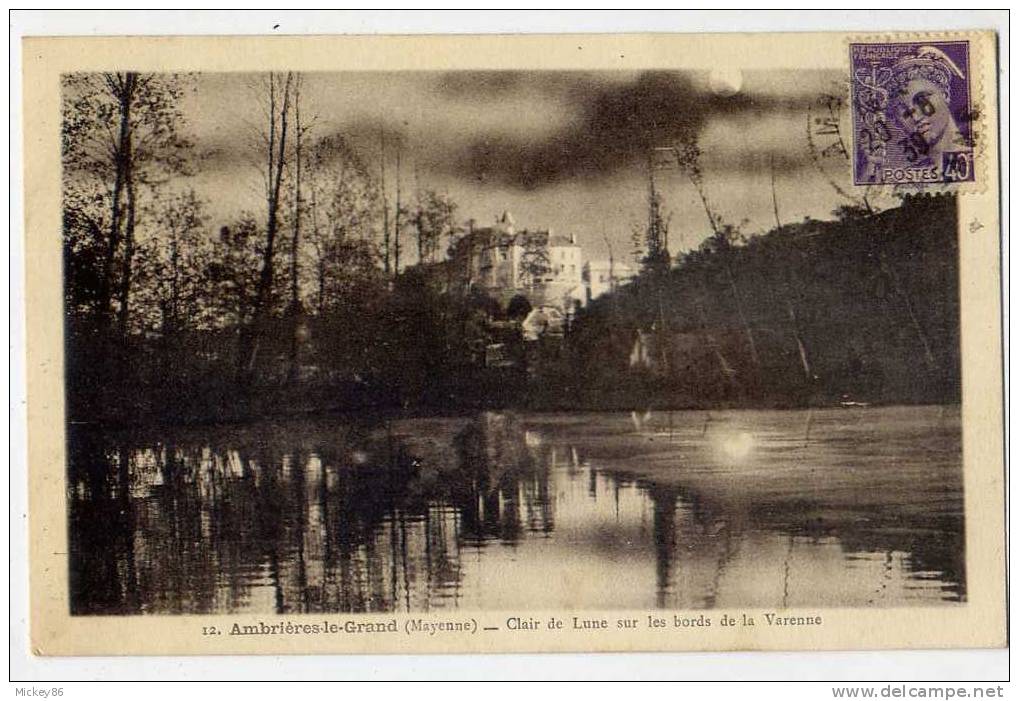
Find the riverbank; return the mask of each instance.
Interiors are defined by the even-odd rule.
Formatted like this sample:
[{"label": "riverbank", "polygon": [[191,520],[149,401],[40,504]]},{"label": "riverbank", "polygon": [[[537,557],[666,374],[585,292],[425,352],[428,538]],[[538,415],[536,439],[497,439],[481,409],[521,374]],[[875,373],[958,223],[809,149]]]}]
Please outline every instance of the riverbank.
[{"label": "riverbank", "polygon": [[453,413],[486,410],[559,411],[825,407],[847,402],[875,405],[957,403],[960,399],[958,261],[953,197],[916,197],[878,214],[844,210],[835,221],[794,223],[757,237],[708,238],[700,248],[678,257],[668,269],[646,270],[631,283],[590,302],[560,333],[527,342],[495,301],[478,290],[465,294],[450,289],[435,269],[413,267],[379,290],[365,291],[328,314],[288,313],[263,321],[208,328],[171,328],[124,335],[85,316],[68,316],[66,352],[68,416],[69,420],[118,423],[238,421],[339,412],[388,412]]}]

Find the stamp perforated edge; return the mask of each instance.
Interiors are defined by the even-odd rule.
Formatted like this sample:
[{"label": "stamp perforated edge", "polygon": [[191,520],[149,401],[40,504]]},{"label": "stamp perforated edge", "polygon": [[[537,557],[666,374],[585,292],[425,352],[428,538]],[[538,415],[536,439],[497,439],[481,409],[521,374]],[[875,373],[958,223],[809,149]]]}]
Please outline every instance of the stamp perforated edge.
[{"label": "stamp perforated edge", "polygon": [[[849,184],[852,189],[868,187],[873,191],[887,193],[934,193],[950,192],[963,195],[981,195],[986,193],[989,185],[988,144],[988,128],[996,128],[997,120],[993,119],[990,127],[985,118],[988,112],[997,110],[997,83],[993,87],[993,100],[988,104],[984,81],[987,60],[995,60],[996,32],[989,30],[955,31],[882,32],[862,34],[848,34],[843,37],[843,54],[846,60],[847,102],[851,110],[852,90],[852,73],[851,44],[906,43],[960,41],[969,41],[969,72],[970,110],[976,112],[976,117],[972,122],[974,177],[972,181],[957,183],[938,183],[922,187],[914,185],[888,184],[856,184],[853,172],[853,163],[849,165]],[[854,154],[856,146],[856,133],[853,127],[849,140]],[[986,51],[985,42],[992,48]]]}]

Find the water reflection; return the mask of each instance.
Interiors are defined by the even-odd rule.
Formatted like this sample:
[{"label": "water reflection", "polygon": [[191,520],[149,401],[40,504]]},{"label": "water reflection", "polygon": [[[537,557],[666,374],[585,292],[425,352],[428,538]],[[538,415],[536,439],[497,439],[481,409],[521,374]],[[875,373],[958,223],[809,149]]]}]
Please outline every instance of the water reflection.
[{"label": "water reflection", "polygon": [[[310,422],[114,435],[78,430],[71,433],[69,471],[71,608],[75,614],[426,611],[432,609],[671,608],[902,605],[964,600],[960,435],[957,409],[901,408],[814,413],[805,441],[801,412],[736,412],[711,418],[692,411],[634,426],[627,415],[521,417],[497,412],[467,419],[414,419],[382,423]],[[745,436],[738,455],[719,449],[714,431]]]}]

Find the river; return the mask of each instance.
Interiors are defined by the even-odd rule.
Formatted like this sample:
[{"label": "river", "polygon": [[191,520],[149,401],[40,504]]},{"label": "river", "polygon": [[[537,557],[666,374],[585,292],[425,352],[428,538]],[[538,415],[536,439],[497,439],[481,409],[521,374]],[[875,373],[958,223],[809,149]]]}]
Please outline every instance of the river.
[{"label": "river", "polygon": [[323,419],[209,427],[112,431],[73,426],[69,437],[68,482],[71,610],[76,614],[275,613],[578,609],[708,609],[718,607],[950,606],[966,600],[960,408],[931,406],[773,411],[694,411],[585,414],[486,413],[467,418]]}]

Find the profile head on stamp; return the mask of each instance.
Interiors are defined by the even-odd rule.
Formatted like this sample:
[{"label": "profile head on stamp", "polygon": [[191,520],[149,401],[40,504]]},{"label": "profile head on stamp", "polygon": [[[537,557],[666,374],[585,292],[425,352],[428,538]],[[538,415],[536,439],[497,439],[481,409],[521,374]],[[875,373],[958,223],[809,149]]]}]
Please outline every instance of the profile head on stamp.
[{"label": "profile head on stamp", "polygon": [[951,83],[953,75],[965,81],[965,75],[950,57],[942,50],[934,46],[921,46],[914,55],[903,56],[892,68],[889,83],[890,100],[888,109],[892,116],[907,133],[916,135],[917,141],[921,141],[932,149],[943,143],[950,144],[959,144],[960,134],[951,110]]}]

